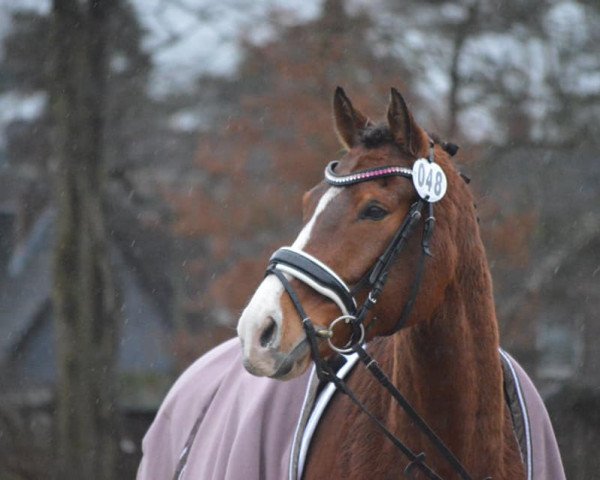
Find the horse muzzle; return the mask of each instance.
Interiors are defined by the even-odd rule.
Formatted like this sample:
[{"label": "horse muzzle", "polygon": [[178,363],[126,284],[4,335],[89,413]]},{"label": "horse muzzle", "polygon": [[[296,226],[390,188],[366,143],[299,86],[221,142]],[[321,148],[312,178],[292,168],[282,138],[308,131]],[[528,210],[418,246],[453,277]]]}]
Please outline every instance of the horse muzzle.
[{"label": "horse muzzle", "polygon": [[304,371],[310,357],[309,352],[309,346],[305,337],[289,352],[283,352],[268,343],[268,337],[273,334],[269,332],[273,329],[268,327],[263,333],[258,343],[246,350],[243,340],[242,342],[244,354],[243,359],[244,366],[249,373],[256,376],[266,376],[272,378],[285,380],[296,376]]}]

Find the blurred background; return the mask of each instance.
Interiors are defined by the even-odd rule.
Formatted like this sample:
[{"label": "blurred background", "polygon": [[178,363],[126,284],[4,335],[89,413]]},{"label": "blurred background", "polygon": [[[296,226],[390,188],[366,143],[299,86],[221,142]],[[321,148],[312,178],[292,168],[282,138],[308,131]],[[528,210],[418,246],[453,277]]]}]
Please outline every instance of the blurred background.
[{"label": "blurred background", "polygon": [[550,410],[569,479],[597,479],[600,463],[596,450],[600,437],[600,169],[600,3],[596,0],[456,0],[352,0],[104,0],[0,0],[0,479],[85,478],[133,478],[140,455],[140,440],[176,376],[203,352],[232,335],[240,311],[261,278],[269,253],[294,238],[301,221],[301,193],[321,179],[324,165],[341,153],[332,129],[330,108],[334,87],[343,85],[355,105],[373,118],[384,117],[391,85],[401,89],[421,126],[462,147],[455,160],[471,177],[493,276],[503,346],[521,362],[537,384]]}]

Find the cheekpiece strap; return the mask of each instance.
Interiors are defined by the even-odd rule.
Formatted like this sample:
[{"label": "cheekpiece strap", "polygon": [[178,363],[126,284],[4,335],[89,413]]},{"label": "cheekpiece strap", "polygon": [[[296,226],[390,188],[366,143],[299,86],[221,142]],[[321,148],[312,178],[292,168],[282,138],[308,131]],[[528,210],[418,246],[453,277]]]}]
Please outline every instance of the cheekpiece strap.
[{"label": "cheekpiece strap", "polygon": [[351,185],[378,178],[394,176],[400,176],[408,178],[412,178],[412,170],[408,168],[397,166],[392,166],[378,167],[357,171],[347,175],[340,175],[335,172],[335,169],[339,163],[339,161],[332,161],[327,166],[325,170],[325,180],[329,185],[340,187]]}]

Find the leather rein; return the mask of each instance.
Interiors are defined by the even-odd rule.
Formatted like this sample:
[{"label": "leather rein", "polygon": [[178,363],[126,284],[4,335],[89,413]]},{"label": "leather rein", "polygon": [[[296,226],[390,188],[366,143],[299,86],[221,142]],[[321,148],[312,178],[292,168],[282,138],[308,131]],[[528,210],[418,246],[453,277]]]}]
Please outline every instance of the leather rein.
[{"label": "leather rein", "polygon": [[[385,286],[389,272],[396,258],[406,246],[409,239],[423,216],[423,211],[427,209],[427,217],[424,221],[420,257],[410,293],[392,333],[399,331],[406,325],[418,294],[427,257],[431,256],[430,243],[435,223],[433,204],[427,195],[423,196],[419,198],[412,204],[402,223],[387,247],[374,265],[352,289],[328,266],[305,252],[288,247],[281,248],[272,255],[266,273],[275,275],[281,282],[302,322],[319,380],[323,382],[332,382],[339,391],[345,394],[408,459],[409,463],[403,473],[408,478],[414,478],[415,471],[420,471],[430,480],[444,480],[426,463],[425,452],[415,453],[385,426],[356,396],[343,380],[337,376],[331,365],[319,354],[318,339],[326,339],[333,350],[342,354],[356,353],[361,361],[380,384],[385,388],[462,480],[471,480],[472,478],[458,459],[416,411],[363,347],[365,336],[364,320],[377,301]],[[307,314],[290,282],[289,277],[295,278],[331,300],[341,309],[342,315],[333,321],[327,329],[316,328]],[[415,175],[411,169],[396,166],[380,167],[363,170],[347,175],[338,175],[335,171],[338,161],[329,163],[325,171],[325,182],[335,187],[343,187],[383,177],[400,176],[410,179]],[[336,325],[342,322],[353,329],[350,339],[344,347],[335,345],[332,339]],[[370,289],[366,299],[359,308],[353,294],[364,288]],[[434,143],[430,140],[428,164],[434,164]]]}]

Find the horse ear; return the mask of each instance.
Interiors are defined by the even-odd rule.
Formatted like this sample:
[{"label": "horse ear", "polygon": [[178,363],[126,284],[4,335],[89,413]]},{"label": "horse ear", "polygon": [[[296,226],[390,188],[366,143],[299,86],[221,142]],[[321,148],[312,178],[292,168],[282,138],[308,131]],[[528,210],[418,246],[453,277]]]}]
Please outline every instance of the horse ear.
[{"label": "horse ear", "polygon": [[426,132],[416,123],[401,94],[395,88],[391,88],[391,98],[388,110],[387,117],[390,130],[396,143],[405,147],[412,155],[419,156],[428,148],[429,142],[429,138]]},{"label": "horse ear", "polygon": [[366,126],[370,125],[369,119],[360,112],[354,108],[350,100],[347,96],[342,88],[338,86],[335,91],[333,103],[333,108],[335,127],[336,132],[340,141],[346,149],[351,149],[356,143],[360,133]]}]

